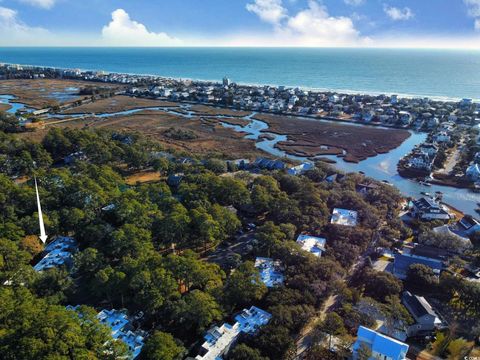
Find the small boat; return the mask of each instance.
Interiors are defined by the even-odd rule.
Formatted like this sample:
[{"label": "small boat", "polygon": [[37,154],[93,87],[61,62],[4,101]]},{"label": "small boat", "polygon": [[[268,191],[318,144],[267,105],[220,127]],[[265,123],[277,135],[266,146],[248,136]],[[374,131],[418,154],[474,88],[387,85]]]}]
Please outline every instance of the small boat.
[{"label": "small boat", "polygon": [[423,192],[422,190],[421,194],[425,196],[431,197],[431,194],[427,192]]},{"label": "small boat", "polygon": [[424,181],[420,181],[419,183],[420,185],[429,187],[432,185],[429,183]]},{"label": "small boat", "polygon": [[357,171],[360,173],[358,174],[364,175],[366,174],[362,171]]}]

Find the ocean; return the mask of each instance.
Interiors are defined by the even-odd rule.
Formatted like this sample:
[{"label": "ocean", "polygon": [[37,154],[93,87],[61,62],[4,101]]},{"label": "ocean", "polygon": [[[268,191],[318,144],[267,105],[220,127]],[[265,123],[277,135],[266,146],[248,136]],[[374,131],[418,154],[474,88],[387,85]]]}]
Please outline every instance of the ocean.
[{"label": "ocean", "polygon": [[365,49],[309,48],[0,48],[0,62],[68,68],[79,68],[85,70],[102,70],[115,72],[158,75],[168,77],[219,81],[225,76],[236,82],[244,84],[261,84],[295,86],[317,89],[375,94],[382,93],[393,93],[406,96],[425,96],[442,99],[472,98],[480,102],[480,51],[464,50]]}]

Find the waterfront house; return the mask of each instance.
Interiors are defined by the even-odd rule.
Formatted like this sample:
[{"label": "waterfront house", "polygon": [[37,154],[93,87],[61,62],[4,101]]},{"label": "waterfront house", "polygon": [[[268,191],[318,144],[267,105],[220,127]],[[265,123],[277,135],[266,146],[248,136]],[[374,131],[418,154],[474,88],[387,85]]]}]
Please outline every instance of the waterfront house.
[{"label": "waterfront house", "polygon": [[315,165],[309,162],[305,162],[297,166],[289,168],[288,170],[288,174],[293,175],[300,175],[307,171],[313,169]]},{"label": "waterfront house", "polygon": [[378,189],[379,187],[380,186],[374,183],[369,183],[371,184],[357,184],[355,187],[356,192],[364,196],[365,196],[369,193]]},{"label": "waterfront house", "polygon": [[359,354],[359,349],[364,346],[371,350],[371,357],[367,360],[406,360],[406,356],[409,348],[409,345],[363,326],[359,326],[357,333],[357,341],[352,345],[353,355],[353,359],[356,360],[360,359]]},{"label": "waterfront house", "polygon": [[300,234],[302,235],[299,235],[296,241],[302,248],[304,250],[311,253],[317,257],[321,257],[322,254],[325,250],[326,243],[326,239],[305,234]]},{"label": "waterfront house", "polygon": [[437,133],[433,138],[436,143],[446,143],[451,141],[451,138],[449,134],[445,131],[440,131],[442,132]]},{"label": "waterfront house", "polygon": [[462,228],[466,235],[471,235],[478,231],[480,231],[480,222],[476,219],[471,216],[465,215],[458,223],[458,225]]},{"label": "waterfront house", "polygon": [[435,144],[431,143],[423,143],[418,147],[419,151],[420,151],[426,154],[431,158],[434,158],[436,155],[438,151],[438,147]]},{"label": "waterfront house", "polygon": [[458,223],[450,225],[447,224],[433,228],[433,232],[439,234],[441,234],[456,238],[456,239],[460,240],[463,245],[461,250],[465,250],[472,247],[472,244],[468,236],[463,230],[461,226],[460,227]]},{"label": "waterfront house", "polygon": [[424,151],[417,151],[412,154],[408,161],[408,164],[413,168],[426,171],[429,172],[432,170],[433,161],[428,154],[423,152]]},{"label": "waterfront house", "polygon": [[415,322],[415,323],[407,327],[407,334],[409,337],[414,336],[424,336],[429,335],[443,325],[441,320],[432,307],[424,297],[412,294],[408,291],[405,291],[402,296],[402,302],[411,315]]},{"label": "waterfront house", "polygon": [[434,220],[441,220],[446,221],[450,220],[451,216],[445,209],[445,207],[428,197],[423,197],[416,200],[412,201],[411,214],[415,217],[421,220],[427,221]]},{"label": "waterfront house", "polygon": [[480,180],[480,168],[479,164],[475,163],[473,164],[471,164],[466,170],[466,176],[470,181],[475,182]]},{"label": "waterfront house", "polygon": [[398,114],[399,118],[399,122],[403,125],[409,125],[412,121],[412,115],[407,111],[399,111]]}]

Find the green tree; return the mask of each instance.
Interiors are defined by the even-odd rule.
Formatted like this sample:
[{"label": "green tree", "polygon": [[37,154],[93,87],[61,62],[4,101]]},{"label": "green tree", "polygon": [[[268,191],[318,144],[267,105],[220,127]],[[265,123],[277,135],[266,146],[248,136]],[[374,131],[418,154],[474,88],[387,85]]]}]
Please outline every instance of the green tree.
[{"label": "green tree", "polygon": [[268,358],[262,356],[260,351],[258,349],[254,349],[250,347],[245,344],[240,344],[236,346],[235,347],[235,348],[229,352],[227,359],[230,360],[268,360]]},{"label": "green tree", "polygon": [[236,269],[227,280],[224,292],[224,296],[228,304],[234,308],[246,306],[262,298],[268,290],[265,285],[261,280],[260,275],[253,262],[247,261]]},{"label": "green tree", "polygon": [[329,349],[333,348],[332,347],[332,336],[345,335],[346,331],[343,320],[338,314],[334,312],[330,312],[319,326],[319,330],[323,331],[329,335]]},{"label": "green tree", "polygon": [[172,335],[164,332],[155,331],[148,339],[144,346],[142,350],[141,357],[142,359],[155,360],[178,360],[182,358],[186,351],[184,347],[176,342]]},{"label": "green tree", "polygon": [[460,360],[464,358],[467,353],[471,350],[473,344],[469,344],[466,340],[462,338],[458,338],[458,339],[453,340],[449,343],[447,348],[448,352],[448,359],[451,360]]}]

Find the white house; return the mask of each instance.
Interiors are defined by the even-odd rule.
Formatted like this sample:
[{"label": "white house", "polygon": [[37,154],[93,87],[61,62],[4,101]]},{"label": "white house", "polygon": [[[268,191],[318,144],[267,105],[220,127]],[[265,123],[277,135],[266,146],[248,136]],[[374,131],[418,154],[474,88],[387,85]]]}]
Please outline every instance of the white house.
[{"label": "white house", "polygon": [[304,250],[309,252],[318,257],[320,257],[325,250],[326,240],[325,238],[322,238],[304,234],[300,234],[302,235],[299,235],[296,241],[302,248]]},{"label": "white house", "polygon": [[221,360],[223,355],[227,353],[234,344],[241,333],[253,334],[262,326],[266,325],[271,318],[271,314],[254,306],[249,309],[244,309],[240,314],[235,317],[236,322],[233,326],[226,323],[220,326],[221,327],[216,326],[207,331],[206,335],[204,337],[205,341],[202,345],[199,353],[195,358],[195,360]]},{"label": "white house", "polygon": [[264,284],[268,287],[274,287],[283,284],[284,280],[284,277],[282,269],[282,263],[278,260],[274,260],[270,258],[261,257],[257,257],[255,261],[255,267],[259,270],[261,279]]},{"label": "white house", "polygon": [[433,200],[434,199],[428,198],[423,197],[416,200],[412,201],[411,211],[414,216],[422,220],[443,220],[445,221],[450,220],[451,216],[445,209],[444,207]]},{"label": "white house", "polygon": [[356,211],[338,208],[334,208],[332,213],[331,222],[333,224],[348,226],[355,226],[357,225],[358,217],[358,212]]}]

